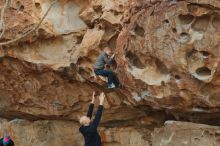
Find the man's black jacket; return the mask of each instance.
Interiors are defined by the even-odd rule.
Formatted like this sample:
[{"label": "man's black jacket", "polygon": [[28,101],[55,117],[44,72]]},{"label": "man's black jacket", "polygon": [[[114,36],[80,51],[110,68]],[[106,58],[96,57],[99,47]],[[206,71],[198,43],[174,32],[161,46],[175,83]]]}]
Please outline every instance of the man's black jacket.
[{"label": "man's black jacket", "polygon": [[[83,136],[84,136],[85,142],[85,146],[101,146],[101,139],[97,131],[97,128],[100,122],[102,114],[103,108],[103,106],[101,105],[99,105],[95,118],[92,123],[88,126],[81,126],[79,129]],[[92,116],[94,105],[95,104],[90,104],[89,107],[87,114],[87,116],[91,118]]]},{"label": "man's black jacket", "polygon": [[[14,146],[14,142],[11,140],[10,140],[8,145],[6,146]],[[0,141],[0,146],[4,146],[3,143],[3,138],[1,138]]]}]

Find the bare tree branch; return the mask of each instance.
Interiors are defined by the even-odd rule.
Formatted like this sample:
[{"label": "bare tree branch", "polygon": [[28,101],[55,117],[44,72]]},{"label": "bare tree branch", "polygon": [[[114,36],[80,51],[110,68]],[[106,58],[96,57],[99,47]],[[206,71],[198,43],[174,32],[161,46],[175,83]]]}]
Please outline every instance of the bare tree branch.
[{"label": "bare tree branch", "polygon": [[9,0],[6,0],[3,7],[1,11],[1,27],[2,31],[0,35],[0,39],[1,39],[5,32],[5,20],[4,19],[5,11],[8,6]]},{"label": "bare tree branch", "polygon": [[30,34],[38,29],[47,15],[48,15],[49,12],[55,3],[57,1],[53,1],[49,7],[44,15],[41,19],[39,23],[31,30],[25,33],[21,36],[12,40],[0,43],[0,46],[7,45],[15,42],[23,38],[24,38]]}]

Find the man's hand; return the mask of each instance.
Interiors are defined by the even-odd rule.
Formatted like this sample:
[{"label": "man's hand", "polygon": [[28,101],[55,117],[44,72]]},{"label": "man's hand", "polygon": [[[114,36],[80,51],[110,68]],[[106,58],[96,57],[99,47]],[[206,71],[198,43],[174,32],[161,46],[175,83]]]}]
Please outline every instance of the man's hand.
[{"label": "man's hand", "polygon": [[95,98],[95,91],[94,91],[92,96],[92,100],[91,103],[94,104]]},{"label": "man's hand", "polygon": [[109,58],[113,59],[115,56],[115,54],[114,54]]},{"label": "man's hand", "polygon": [[110,69],[110,65],[106,64],[105,65],[105,69],[108,70]]},{"label": "man's hand", "polygon": [[102,92],[99,97],[100,103],[100,105],[103,105],[104,103],[105,96],[104,92]]}]

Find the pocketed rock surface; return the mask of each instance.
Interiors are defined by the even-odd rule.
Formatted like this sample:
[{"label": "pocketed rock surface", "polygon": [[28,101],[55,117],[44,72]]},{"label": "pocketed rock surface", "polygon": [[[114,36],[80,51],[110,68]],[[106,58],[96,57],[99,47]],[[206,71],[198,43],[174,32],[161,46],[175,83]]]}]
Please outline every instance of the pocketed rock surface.
[{"label": "pocketed rock surface", "polygon": [[[57,0],[52,7],[39,27],[31,34],[12,43],[0,46],[0,118],[0,132],[9,130],[17,146],[58,146],[62,145],[71,146],[83,146],[83,138],[79,132],[78,116],[85,114],[93,91],[106,93],[107,97],[105,104],[105,109],[100,127],[100,133],[104,146],[177,146],[181,144],[185,146],[217,146],[219,141],[219,134],[220,92],[220,11],[220,0],[214,0],[95,0]],[[41,21],[53,1],[49,0],[10,0],[3,15],[5,26],[0,24],[0,28],[5,30],[0,40],[0,44],[17,38],[34,29]],[[93,64],[100,51],[106,46],[111,47],[116,54],[112,68],[117,75],[122,85],[120,89],[110,90],[106,88],[106,79],[94,75]],[[166,120],[172,120],[180,122],[172,122],[168,125],[163,126]],[[1,11],[5,1],[1,0]],[[178,130],[173,135],[173,129]]]}]

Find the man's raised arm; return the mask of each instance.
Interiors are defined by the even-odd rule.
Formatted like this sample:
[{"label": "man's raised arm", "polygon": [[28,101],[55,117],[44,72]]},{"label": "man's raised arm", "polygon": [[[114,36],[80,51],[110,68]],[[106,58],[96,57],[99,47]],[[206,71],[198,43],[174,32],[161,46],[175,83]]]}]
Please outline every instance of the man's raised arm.
[{"label": "man's raised arm", "polygon": [[99,97],[100,103],[97,111],[96,114],[95,118],[92,124],[94,127],[95,128],[97,128],[101,120],[103,110],[103,106],[105,97],[105,94],[102,92]]},{"label": "man's raised arm", "polygon": [[108,56],[104,54],[103,58],[104,56],[104,60],[106,64],[111,65],[115,55],[114,53],[111,57],[108,57]]},{"label": "man's raised arm", "polygon": [[92,100],[89,106],[88,112],[87,113],[87,117],[92,118],[93,111],[94,107],[95,96],[95,92],[93,92]]}]

